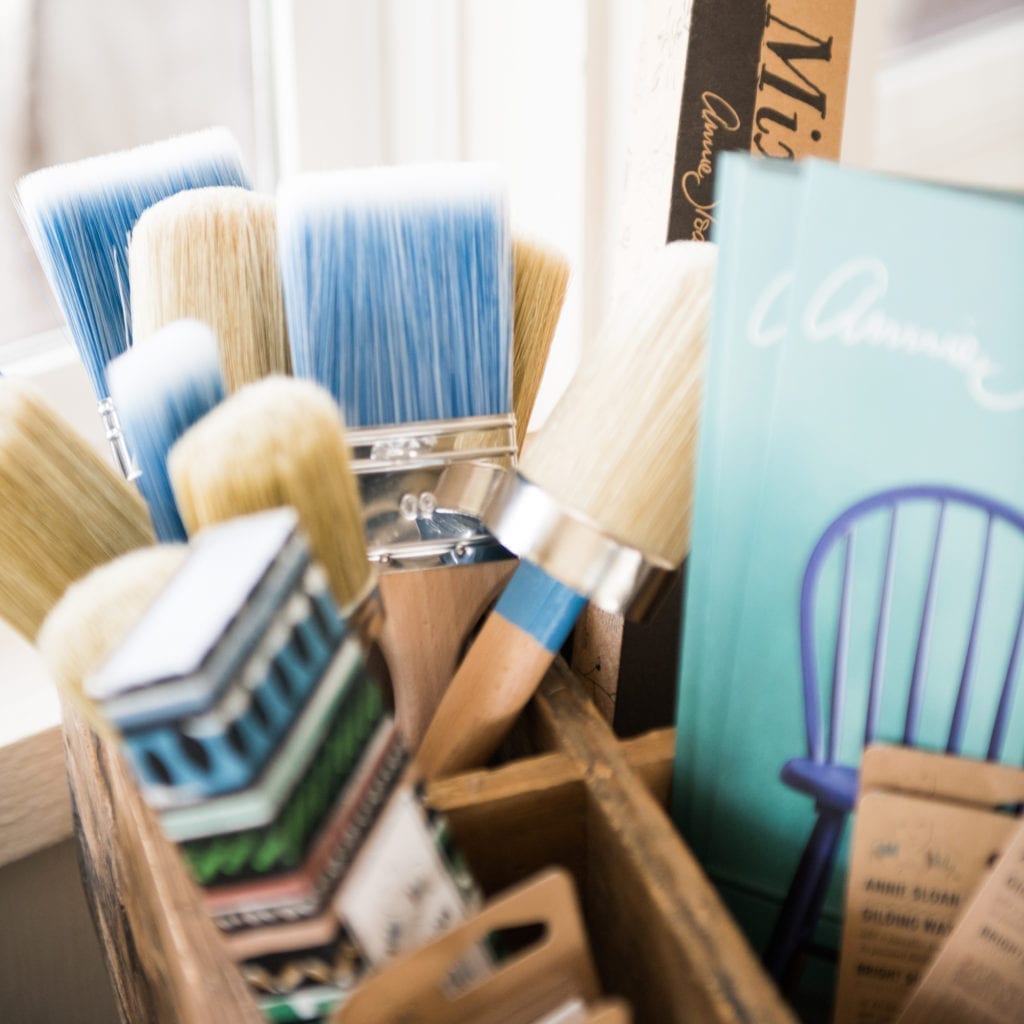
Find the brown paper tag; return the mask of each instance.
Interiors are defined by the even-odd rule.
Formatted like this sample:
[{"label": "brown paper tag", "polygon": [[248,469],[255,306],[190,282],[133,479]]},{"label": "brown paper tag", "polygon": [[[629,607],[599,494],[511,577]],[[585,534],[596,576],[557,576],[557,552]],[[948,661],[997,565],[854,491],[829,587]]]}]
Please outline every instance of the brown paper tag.
[{"label": "brown paper tag", "polygon": [[[552,869],[496,899],[478,914],[432,942],[396,960],[383,971],[364,982],[334,1018],[336,1024],[518,1024],[530,1024],[552,1013],[574,1012],[576,1000],[588,1007],[598,995],[599,989],[572,881],[564,870]],[[452,986],[453,972],[495,932],[542,924],[542,937],[497,966],[494,971],[482,979],[474,975],[467,985]]]},{"label": "brown paper tag", "polygon": [[999,853],[1005,848],[1018,824],[1012,817],[995,811],[996,806],[1024,799],[1024,772],[1000,766],[898,747],[872,747],[865,753],[849,874],[836,1005],[836,1024],[886,1024],[896,1019],[932,958],[947,937]]},{"label": "brown paper tag", "polygon": [[899,1019],[899,1024],[1010,1024],[1024,1020],[1024,825],[1018,820],[1015,833],[1008,847],[976,894]]}]

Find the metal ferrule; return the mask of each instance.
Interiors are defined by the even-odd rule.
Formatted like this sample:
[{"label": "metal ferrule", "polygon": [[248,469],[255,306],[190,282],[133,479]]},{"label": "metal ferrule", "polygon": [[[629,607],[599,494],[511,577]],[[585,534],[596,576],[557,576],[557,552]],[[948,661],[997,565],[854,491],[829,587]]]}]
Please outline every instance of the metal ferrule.
[{"label": "metal ferrule", "polygon": [[484,519],[494,535],[511,551],[535,564],[563,584],[586,596],[590,602],[607,611],[639,620],[648,612],[671,583],[676,567],[661,559],[647,554],[616,539],[587,517],[565,508],[542,489],[517,473],[507,475],[496,487]]},{"label": "metal ferrule", "polygon": [[125,479],[131,482],[140,476],[140,472],[135,464],[125,441],[117,413],[112,399],[108,397],[98,403],[98,412],[104,425],[106,438],[110,446],[116,463]]},{"label": "metal ferrule", "polygon": [[487,562],[511,557],[484,526],[482,517],[496,486],[516,465],[515,415],[503,415],[383,426],[347,432],[352,468],[360,490],[369,558],[385,572]]}]

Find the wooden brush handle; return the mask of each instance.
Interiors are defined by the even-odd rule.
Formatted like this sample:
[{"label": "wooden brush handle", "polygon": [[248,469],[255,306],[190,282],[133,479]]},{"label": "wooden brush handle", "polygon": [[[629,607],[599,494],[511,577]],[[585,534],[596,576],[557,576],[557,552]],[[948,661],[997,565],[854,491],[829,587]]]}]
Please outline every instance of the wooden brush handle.
[{"label": "wooden brush handle", "polygon": [[417,763],[426,778],[432,779],[482,765],[496,749],[539,684],[555,656],[530,634],[497,614],[491,614],[448,688],[416,756]]},{"label": "wooden brush handle", "polygon": [[380,579],[381,598],[386,612],[380,643],[390,670],[398,726],[409,749],[414,751],[419,745],[448,685],[453,677],[473,630],[490,609],[517,565],[514,559],[480,564],[384,574]]},{"label": "wooden brush handle", "polygon": [[417,764],[428,779],[482,765],[493,753],[541,681],[586,604],[584,598],[528,562],[521,563],[450,684],[417,755]]}]

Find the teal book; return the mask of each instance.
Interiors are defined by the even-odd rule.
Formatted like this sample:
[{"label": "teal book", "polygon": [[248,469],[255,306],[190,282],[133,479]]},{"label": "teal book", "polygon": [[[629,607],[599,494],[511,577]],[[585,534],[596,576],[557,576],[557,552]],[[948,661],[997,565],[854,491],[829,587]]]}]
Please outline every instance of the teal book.
[{"label": "teal book", "polygon": [[673,815],[698,856],[706,833],[707,804],[716,768],[717,745],[710,737],[719,724],[718,703],[726,692],[729,672],[709,679],[703,664],[705,639],[712,635],[728,635],[735,630],[740,609],[736,596],[745,580],[753,509],[759,504],[776,368],[785,333],[788,289],[792,281],[802,192],[799,165],[729,153],[720,157],[717,167],[715,208],[722,211],[714,223],[713,239],[719,250],[699,444],[690,555],[687,560],[687,613],[685,617],[677,719],[677,752],[673,792]]},{"label": "teal book", "polygon": [[[761,435],[753,482],[735,466],[720,469],[704,514],[715,529],[712,563],[701,593],[712,593],[713,623],[699,626],[698,593],[689,595],[684,646],[693,626],[702,633],[691,674],[684,659],[680,693],[679,814],[703,863],[757,948],[764,948],[821,808],[842,824],[852,803],[862,748],[867,737],[1019,764],[1024,760],[1024,294],[1024,201],[1015,197],[953,189],[811,162],[798,174],[800,223],[770,401],[756,400]],[[842,906],[845,851],[841,829],[818,938],[832,939]],[[715,448],[734,461],[755,428],[734,408],[719,419]],[[755,250],[764,244],[761,228],[740,223],[720,240],[727,281],[731,246]],[[752,373],[753,349],[736,344],[737,373]],[[751,304],[741,280],[732,299],[741,308]],[[820,835],[809,846],[821,856],[829,842]]]}]

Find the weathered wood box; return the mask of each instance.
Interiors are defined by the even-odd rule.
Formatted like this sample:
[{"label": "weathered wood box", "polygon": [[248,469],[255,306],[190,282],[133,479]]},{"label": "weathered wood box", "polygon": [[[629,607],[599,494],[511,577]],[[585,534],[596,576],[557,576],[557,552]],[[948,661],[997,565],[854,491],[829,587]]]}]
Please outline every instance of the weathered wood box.
[{"label": "weathered wood box", "polygon": [[[795,1021],[662,809],[668,790],[673,743],[672,730],[660,730],[620,743],[586,697],[579,679],[559,660],[521,720],[514,742],[529,753],[500,767],[440,780],[428,789],[428,802],[448,816],[453,833],[486,892],[494,893],[552,863],[567,867],[576,879],[601,980],[607,993],[623,996],[632,1004],[637,1022],[790,1023]],[[199,907],[198,894],[176,850],[166,841],[135,790],[118,755],[68,708],[64,730],[84,880],[124,1021],[133,1024],[256,1024],[261,1018],[234,965],[223,952],[216,930]]]}]

